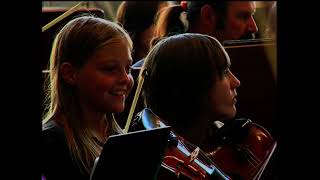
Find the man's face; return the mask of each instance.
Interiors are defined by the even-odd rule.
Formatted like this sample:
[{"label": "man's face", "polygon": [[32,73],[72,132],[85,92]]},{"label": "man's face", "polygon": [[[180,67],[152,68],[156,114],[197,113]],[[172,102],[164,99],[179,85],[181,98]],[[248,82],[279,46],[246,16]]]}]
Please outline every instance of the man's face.
[{"label": "man's face", "polygon": [[221,30],[217,30],[216,35],[219,39],[221,42],[225,40],[230,40],[249,39],[254,38],[252,34],[257,32],[258,28],[253,17],[254,14],[256,10],[256,3],[253,1],[230,1],[232,2],[228,2],[228,6],[225,19],[224,27],[225,28]]}]

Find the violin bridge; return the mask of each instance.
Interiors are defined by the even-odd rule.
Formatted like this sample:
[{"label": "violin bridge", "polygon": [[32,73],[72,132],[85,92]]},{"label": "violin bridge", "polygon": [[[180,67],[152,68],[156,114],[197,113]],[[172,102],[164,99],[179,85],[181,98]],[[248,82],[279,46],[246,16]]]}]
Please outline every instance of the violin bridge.
[{"label": "violin bridge", "polygon": [[192,163],[198,156],[200,148],[198,146],[190,155],[188,164]]}]

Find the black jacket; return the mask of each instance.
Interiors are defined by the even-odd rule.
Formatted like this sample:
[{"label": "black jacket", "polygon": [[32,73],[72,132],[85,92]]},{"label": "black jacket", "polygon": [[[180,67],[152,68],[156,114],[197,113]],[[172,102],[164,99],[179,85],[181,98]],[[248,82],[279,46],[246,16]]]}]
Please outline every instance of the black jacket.
[{"label": "black jacket", "polygon": [[42,157],[41,158],[41,173],[45,176],[46,180],[61,180],[66,179],[71,180],[89,180],[90,176],[81,174],[80,169],[72,159],[67,143],[66,138],[64,132],[62,128],[58,126],[58,124],[53,121],[49,121],[42,126],[42,132],[41,137],[42,141],[41,152]]}]

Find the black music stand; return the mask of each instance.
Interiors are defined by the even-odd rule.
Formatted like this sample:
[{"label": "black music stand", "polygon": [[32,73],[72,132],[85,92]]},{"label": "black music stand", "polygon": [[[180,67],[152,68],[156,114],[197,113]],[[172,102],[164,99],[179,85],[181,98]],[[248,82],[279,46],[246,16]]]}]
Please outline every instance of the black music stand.
[{"label": "black music stand", "polygon": [[145,179],[147,180],[156,179],[159,170],[164,156],[165,150],[168,144],[169,135],[171,127],[167,126],[165,127],[157,128],[149,130],[145,130],[130,132],[126,134],[114,135],[109,137],[104,145],[102,152],[100,156],[97,160],[93,169],[90,180],[94,180],[119,179]]}]

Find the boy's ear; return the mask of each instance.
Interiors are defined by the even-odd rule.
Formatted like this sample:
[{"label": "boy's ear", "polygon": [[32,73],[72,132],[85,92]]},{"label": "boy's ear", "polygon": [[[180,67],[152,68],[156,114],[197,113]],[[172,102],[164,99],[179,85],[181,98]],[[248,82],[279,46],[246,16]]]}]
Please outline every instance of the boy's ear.
[{"label": "boy's ear", "polygon": [[76,84],[77,76],[76,77],[77,70],[73,65],[67,62],[65,62],[61,65],[60,69],[62,77],[64,81],[71,85],[75,85]]}]

